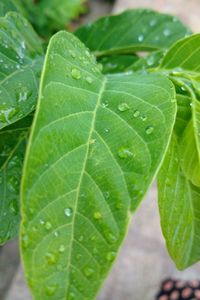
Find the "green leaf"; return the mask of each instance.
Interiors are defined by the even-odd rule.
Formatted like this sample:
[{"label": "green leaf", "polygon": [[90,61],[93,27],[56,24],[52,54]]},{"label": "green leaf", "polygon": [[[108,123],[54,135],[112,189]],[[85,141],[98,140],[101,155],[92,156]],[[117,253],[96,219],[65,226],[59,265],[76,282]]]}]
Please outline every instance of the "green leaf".
[{"label": "green leaf", "polygon": [[162,230],[165,237],[168,250],[173,260],[175,261],[176,265],[179,269],[183,269],[200,260],[200,256],[199,240],[200,238],[200,204],[199,200],[200,196],[200,189],[192,184],[184,175],[181,168],[180,155],[180,150],[175,135],[174,135],[171,142],[170,147],[158,177],[159,204]]},{"label": "green leaf", "polygon": [[152,181],[165,153],[174,124],[176,111],[175,93],[173,85],[166,77],[151,75],[102,75],[94,58],[77,38],[67,32],[60,32],[51,39],[43,71],[38,105],[27,152],[22,183],[22,218],[21,235],[22,255],[27,279],[36,300],[55,299],[93,299],[107,274],[125,235],[130,214],[130,209],[134,210]]},{"label": "green leaf", "polygon": [[104,56],[113,54],[132,53],[139,51],[150,51],[169,48],[172,44],[181,38],[190,33],[190,32],[177,18],[167,15],[144,9],[137,9],[135,10],[129,10],[115,16],[104,17],[93,23],[84,26],[77,30],[76,34],[86,45],[91,51],[95,52],[96,56]]},{"label": "green leaf", "polygon": [[34,25],[37,29],[42,35],[47,36],[54,32],[58,30],[63,29],[74,19],[78,17],[81,13],[85,12],[86,8],[84,4],[85,4],[86,0],[75,0],[71,1],[61,0],[43,0],[36,2],[32,10],[32,21]]},{"label": "green leaf", "polygon": [[182,160],[182,167],[183,171],[186,176],[194,185],[199,186],[200,186],[200,102],[195,99],[192,99],[192,117],[191,121],[187,126],[183,134],[182,138],[180,142],[180,148]]},{"label": "green leaf", "polygon": [[200,72],[200,63],[199,65],[200,57],[200,34],[196,34],[189,37],[183,39],[179,41],[169,49],[169,50],[164,57],[162,62],[161,64],[161,68],[166,69],[171,69],[169,70],[176,69],[177,67],[177,71],[181,73],[185,73],[185,71],[191,71],[195,74]]},{"label": "green leaf", "polygon": [[30,0],[1,0],[0,7],[0,16],[5,16],[7,13],[12,11],[17,12],[22,14],[23,16],[28,17],[28,14],[26,8],[31,4]]},{"label": "green leaf", "polygon": [[35,107],[36,101],[38,94],[38,82],[40,75],[40,71],[42,67],[43,51],[40,40],[26,20],[16,13],[12,12],[0,19],[0,38],[1,42],[0,47],[0,120],[0,128],[4,127],[22,118],[30,113]]},{"label": "green leaf", "polygon": [[0,244],[1,244],[13,237],[17,234],[19,225],[19,191],[20,181],[22,173],[22,166],[24,158],[27,137],[28,133],[28,129],[31,123],[32,117],[29,116],[7,127],[0,131],[0,196],[1,194],[0,203]]},{"label": "green leaf", "polygon": [[100,62],[103,66],[103,71],[101,71],[105,74],[110,74],[123,72],[130,68],[130,66],[131,66],[137,62],[139,58],[135,55],[113,55],[115,56],[110,56],[104,57],[99,59],[99,64]]}]

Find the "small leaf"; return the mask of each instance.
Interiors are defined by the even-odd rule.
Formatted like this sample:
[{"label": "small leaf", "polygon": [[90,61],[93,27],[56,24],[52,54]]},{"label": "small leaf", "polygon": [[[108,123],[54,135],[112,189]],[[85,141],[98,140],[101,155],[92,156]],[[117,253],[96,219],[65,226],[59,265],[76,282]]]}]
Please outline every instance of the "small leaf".
[{"label": "small leaf", "polygon": [[161,224],[166,241],[169,253],[179,269],[183,269],[200,260],[199,238],[200,226],[200,204],[199,200],[200,196],[200,188],[193,185],[184,175],[181,168],[180,155],[179,156],[180,151],[175,135],[171,142],[168,152],[158,177],[159,206],[160,210]]},{"label": "small leaf", "polygon": [[158,13],[151,10],[143,9],[137,9],[135,10],[128,10],[116,16],[107,16],[87,25],[85,25],[77,30],[76,34],[86,45],[91,51],[95,52],[96,56],[102,56],[114,54],[131,53],[139,51],[150,51],[162,49],[166,49],[179,39],[184,37],[191,32],[176,18],[168,15]]},{"label": "small leaf", "polygon": [[171,47],[164,57],[162,62],[161,64],[161,68],[166,69],[177,69],[178,74],[179,73],[184,73],[184,71],[191,71],[195,74],[200,72],[200,63],[199,65],[200,57],[200,34],[196,34],[189,37],[183,39],[179,41]]},{"label": "small leaf", "polygon": [[19,225],[19,191],[20,183],[22,172],[22,166],[24,158],[26,146],[27,137],[29,128],[31,123],[32,117],[29,116],[7,127],[0,131],[0,196],[1,194],[0,203],[0,225],[0,244],[12,238],[17,234]]},{"label": "small leaf", "polygon": [[22,255],[25,267],[26,277],[33,279],[30,285],[35,300],[48,299],[51,293],[51,299],[93,299],[106,276],[111,266],[126,232],[130,211],[135,209],[155,176],[167,147],[175,120],[176,106],[174,88],[171,82],[165,77],[152,75],[102,75],[94,58],[77,38],[67,32],[60,32],[51,39],[44,66],[38,105],[27,153],[22,183],[22,218],[21,235]]},{"label": "small leaf", "polygon": [[0,38],[1,42],[0,47],[0,128],[4,127],[22,118],[31,112],[35,107],[38,91],[38,82],[40,75],[40,71],[42,67],[43,56],[43,52],[40,40],[26,20],[16,13],[12,12],[0,19]]}]

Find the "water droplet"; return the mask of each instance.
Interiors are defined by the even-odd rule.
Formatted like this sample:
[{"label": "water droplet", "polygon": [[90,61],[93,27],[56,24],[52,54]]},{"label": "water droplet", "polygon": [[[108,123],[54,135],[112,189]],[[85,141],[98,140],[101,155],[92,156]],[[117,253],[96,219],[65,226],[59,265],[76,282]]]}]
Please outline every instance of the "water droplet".
[{"label": "water droplet", "polygon": [[86,81],[90,84],[92,84],[93,80],[91,77],[87,76],[86,79]]},{"label": "water droplet", "polygon": [[57,256],[55,254],[51,253],[47,252],[49,253],[45,253],[47,254],[45,255],[48,263],[51,264],[55,264],[57,261]]},{"label": "water droplet", "polygon": [[157,21],[155,20],[157,19],[152,19],[149,23],[150,26],[153,27],[155,26]]},{"label": "water droplet", "polygon": [[53,296],[51,295],[55,294],[57,287],[58,286],[49,286],[47,287],[46,288],[46,294],[49,296]]},{"label": "water droplet", "polygon": [[102,107],[105,108],[108,106],[108,102],[107,101],[103,101],[105,102],[102,102]]},{"label": "water droplet", "polygon": [[166,28],[166,30],[165,28],[163,32],[164,36],[168,37],[166,36],[170,36],[171,32],[170,29]]},{"label": "water droplet", "polygon": [[81,74],[80,70],[79,70],[75,68],[73,68],[71,72],[72,77],[75,79],[80,79],[81,78]]},{"label": "water droplet", "polygon": [[93,236],[91,237],[91,241],[93,241],[97,239],[95,238],[97,237]]},{"label": "water droplet", "polygon": [[90,139],[90,144],[94,144],[96,141],[96,139]]},{"label": "water droplet", "polygon": [[57,236],[59,235],[57,231],[55,231],[54,234],[55,237],[59,237]]},{"label": "water droplet", "polygon": [[138,37],[138,41],[141,42],[144,40],[144,36],[143,35],[139,35]]},{"label": "water droplet", "polygon": [[93,269],[89,267],[85,267],[84,270],[84,275],[85,273],[86,277],[90,277],[94,274],[94,270]]},{"label": "water droplet", "polygon": [[99,212],[95,212],[93,216],[95,220],[100,220],[102,218],[102,214]]},{"label": "water droplet", "polygon": [[24,235],[22,238],[22,244],[24,248],[27,248],[29,244],[29,239],[28,235]]},{"label": "water droplet", "polygon": [[108,233],[107,237],[110,243],[112,244],[117,242],[117,237],[112,233]]},{"label": "water droplet", "polygon": [[81,254],[77,254],[76,257],[77,260],[79,260],[83,257],[82,256]]},{"label": "water droplet", "polygon": [[65,246],[63,245],[62,244],[59,248],[59,252],[62,253],[65,251]]},{"label": "water droplet", "polygon": [[43,225],[45,224],[44,220],[40,219],[40,224]]},{"label": "water droplet", "polygon": [[132,157],[133,157],[133,154],[129,149],[122,147],[118,150],[118,156],[123,159],[125,158]]},{"label": "water droplet", "polygon": [[153,126],[149,126],[147,127],[146,127],[145,131],[147,135],[153,134],[152,133],[154,130]]},{"label": "water droplet", "polygon": [[130,108],[128,104],[124,102],[124,103],[119,104],[118,106],[118,110],[122,112],[129,110]]},{"label": "water droplet", "polygon": [[141,119],[144,123],[147,119],[147,118],[144,114],[142,117],[141,115]]},{"label": "water droplet", "polygon": [[72,291],[69,295],[69,300],[74,300],[75,298],[74,292],[73,294]]},{"label": "water droplet", "polygon": [[50,230],[52,228],[52,224],[50,222],[46,222],[45,224],[45,228],[48,230]]},{"label": "water droplet", "polygon": [[105,197],[107,200],[110,196],[110,195],[109,191],[106,191],[105,193]]},{"label": "water droplet", "polygon": [[105,128],[105,132],[108,133],[109,131],[109,129],[107,128]]},{"label": "water droplet", "polygon": [[135,110],[133,114],[133,115],[135,118],[139,116],[140,114],[141,113],[137,110]]},{"label": "water droplet", "polygon": [[73,211],[71,208],[66,208],[64,211],[65,216],[70,217],[72,215]]},{"label": "water droplet", "polygon": [[69,52],[72,58],[76,58],[76,54],[73,50],[69,50]]},{"label": "water droplet", "polygon": [[84,238],[82,235],[77,239],[81,242],[82,242]]},{"label": "water droplet", "polygon": [[109,252],[106,257],[106,259],[110,262],[114,261],[114,260],[116,256],[116,252]]}]

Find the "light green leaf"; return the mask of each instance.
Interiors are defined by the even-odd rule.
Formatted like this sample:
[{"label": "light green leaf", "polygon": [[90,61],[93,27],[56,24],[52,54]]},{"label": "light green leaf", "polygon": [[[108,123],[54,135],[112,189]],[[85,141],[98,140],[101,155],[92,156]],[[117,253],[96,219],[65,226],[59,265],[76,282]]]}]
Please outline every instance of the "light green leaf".
[{"label": "light green leaf", "polygon": [[200,235],[199,236],[200,228],[200,189],[192,184],[184,175],[181,168],[180,155],[180,150],[175,135],[174,135],[164,162],[158,177],[159,204],[162,230],[165,237],[169,253],[179,269],[183,269],[200,260],[200,249],[199,245]]},{"label": "light green leaf", "polygon": [[11,12],[4,17],[0,18],[0,38],[1,42],[0,47],[0,128],[8,125],[22,118],[31,112],[35,106],[38,93],[38,82],[40,75],[40,71],[42,67],[43,55],[43,51],[40,40],[26,20],[15,12]]},{"label": "light green leaf", "polygon": [[22,183],[22,218],[21,235],[22,255],[26,276],[36,300],[58,299],[93,299],[106,276],[110,268],[127,230],[130,211],[135,209],[155,176],[167,147],[174,124],[176,111],[175,92],[172,84],[166,77],[151,75],[102,75],[94,58],[77,38],[67,32],[60,32],[51,39],[43,71],[38,105],[27,152]]},{"label": "light green leaf", "polygon": [[19,191],[20,181],[22,173],[22,166],[24,158],[27,137],[28,133],[28,129],[31,123],[32,117],[29,116],[9,126],[0,131],[0,196],[1,194],[0,201],[0,244],[1,244],[13,237],[17,234],[19,225]]},{"label": "light green leaf", "polygon": [[102,56],[114,54],[131,53],[138,51],[150,51],[169,48],[173,43],[191,32],[176,18],[168,15],[158,13],[151,10],[143,9],[137,9],[135,10],[128,10],[119,15],[106,17],[100,19],[93,23],[84,26],[77,30],[76,34],[86,45],[91,51],[95,52],[96,56]]},{"label": "light green leaf", "polygon": [[179,41],[169,49],[169,50],[164,57],[162,62],[161,64],[161,68],[166,69],[171,69],[169,70],[176,69],[180,73],[185,73],[185,71],[192,71],[192,72],[194,76],[196,72],[198,76],[199,75],[200,69],[200,34],[196,34],[189,37],[183,39]]}]

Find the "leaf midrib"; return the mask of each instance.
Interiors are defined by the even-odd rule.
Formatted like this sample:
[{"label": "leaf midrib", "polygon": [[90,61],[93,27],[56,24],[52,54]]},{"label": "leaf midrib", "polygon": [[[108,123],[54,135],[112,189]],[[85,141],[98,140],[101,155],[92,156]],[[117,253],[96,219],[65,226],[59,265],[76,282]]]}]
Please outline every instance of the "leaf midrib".
[{"label": "leaf midrib", "polygon": [[[107,83],[107,79],[105,76],[102,81],[102,84],[100,89],[99,94],[97,101],[97,103],[95,109],[93,113],[93,118],[91,124],[91,129],[89,133],[88,140],[86,146],[86,152],[85,157],[83,163],[82,172],[81,172],[79,181],[77,189],[77,195],[75,200],[74,215],[73,213],[72,224],[72,231],[70,244],[69,248],[70,250],[68,264],[67,269],[70,266],[72,258],[72,250],[74,239],[74,230],[75,220],[77,213],[78,207],[78,203],[81,185],[84,175],[86,167],[87,161],[89,154],[90,142],[95,126],[96,117],[98,108],[100,105],[101,100],[103,93],[105,89],[106,81]],[[66,293],[67,293],[69,286],[70,283],[67,279],[68,284],[66,289]],[[68,274],[68,280],[69,279],[70,273],[69,271]]]}]

